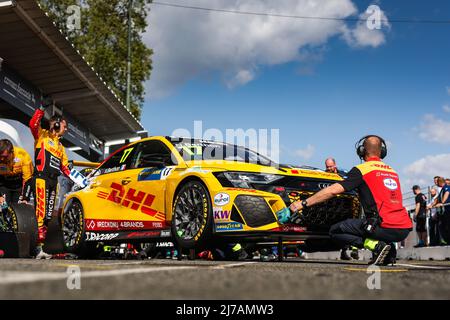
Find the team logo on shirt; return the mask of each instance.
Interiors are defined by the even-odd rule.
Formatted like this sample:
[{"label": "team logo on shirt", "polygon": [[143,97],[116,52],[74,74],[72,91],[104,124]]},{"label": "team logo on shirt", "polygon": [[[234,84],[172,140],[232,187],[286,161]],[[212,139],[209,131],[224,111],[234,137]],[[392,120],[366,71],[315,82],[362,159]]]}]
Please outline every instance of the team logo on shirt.
[{"label": "team logo on shirt", "polygon": [[393,191],[398,189],[398,185],[396,181],[392,179],[384,179],[384,184],[387,189],[388,187],[388,189]]}]

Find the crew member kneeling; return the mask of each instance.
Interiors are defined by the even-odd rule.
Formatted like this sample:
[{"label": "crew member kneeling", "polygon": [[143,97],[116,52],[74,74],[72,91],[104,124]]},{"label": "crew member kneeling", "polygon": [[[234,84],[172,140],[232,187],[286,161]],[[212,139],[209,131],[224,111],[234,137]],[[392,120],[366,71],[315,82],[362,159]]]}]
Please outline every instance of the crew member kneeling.
[{"label": "crew member kneeling", "polygon": [[40,108],[36,110],[31,120],[29,125],[35,141],[35,207],[38,224],[38,242],[36,258],[41,259],[43,258],[48,259],[52,257],[45,253],[42,249],[46,236],[48,223],[51,219],[56,199],[58,179],[61,173],[69,177],[70,173],[68,159],[63,145],[61,144],[60,139],[65,133],[67,129],[67,123],[60,115],[53,116],[50,120],[50,126],[49,130],[41,129],[41,121],[44,115],[45,108],[51,105],[52,101],[46,98]]},{"label": "crew member kneeling", "polygon": [[349,245],[361,248],[370,249],[374,255],[373,260],[369,263],[377,265],[384,265],[395,263],[396,251],[393,243],[403,241],[408,235],[412,229],[412,222],[402,202],[402,194],[398,174],[390,167],[381,161],[387,156],[387,147],[385,142],[380,136],[370,135],[361,139],[356,146],[358,156],[365,162],[351,169],[344,181],[336,183],[305,200],[292,203],[290,208],[295,214],[305,208],[328,200],[342,193],[354,190],[358,191],[366,219],[350,219],[333,225],[330,230],[330,236],[341,248]]},{"label": "crew member kneeling", "polygon": [[26,200],[27,202],[31,191],[31,180],[33,173],[33,166],[31,158],[27,152],[23,149],[13,145],[11,141],[7,139],[0,140],[0,208],[4,202],[11,204]]}]

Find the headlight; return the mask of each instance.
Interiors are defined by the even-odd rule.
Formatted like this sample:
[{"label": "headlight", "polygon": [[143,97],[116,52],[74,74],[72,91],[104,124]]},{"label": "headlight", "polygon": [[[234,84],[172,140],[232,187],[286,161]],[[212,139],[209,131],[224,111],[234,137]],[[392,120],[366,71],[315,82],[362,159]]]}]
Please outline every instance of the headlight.
[{"label": "headlight", "polygon": [[283,178],[284,177],[272,174],[259,174],[255,173],[235,172],[224,172],[223,175],[234,187],[239,188],[253,189],[252,184],[268,184]]}]

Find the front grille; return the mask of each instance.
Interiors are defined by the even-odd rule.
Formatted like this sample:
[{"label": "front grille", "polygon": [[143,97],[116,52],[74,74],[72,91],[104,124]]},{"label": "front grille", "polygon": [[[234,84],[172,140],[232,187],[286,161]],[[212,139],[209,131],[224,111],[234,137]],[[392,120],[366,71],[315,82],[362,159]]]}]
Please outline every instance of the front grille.
[{"label": "front grille", "polygon": [[[360,208],[359,200],[354,196],[344,194],[320,204],[309,207],[303,210],[301,216],[301,225],[307,227],[309,231],[326,231],[334,224],[347,219],[357,218]],[[291,203],[295,201],[307,199],[309,197],[314,193],[310,192],[302,192],[292,191],[288,193],[290,202]]]},{"label": "front grille", "polygon": [[253,228],[261,227],[262,226],[276,222],[276,219],[271,209],[267,203],[262,197],[239,195],[235,200],[235,204],[242,215],[247,225]]}]

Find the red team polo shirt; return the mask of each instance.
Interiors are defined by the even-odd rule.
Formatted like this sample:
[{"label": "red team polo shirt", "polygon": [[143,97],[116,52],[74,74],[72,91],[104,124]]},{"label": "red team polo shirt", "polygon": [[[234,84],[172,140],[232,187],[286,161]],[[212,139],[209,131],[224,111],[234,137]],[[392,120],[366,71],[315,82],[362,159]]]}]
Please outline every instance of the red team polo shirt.
[{"label": "red team polo shirt", "polygon": [[402,195],[400,183],[398,175],[392,168],[384,163],[378,157],[372,157],[366,162],[353,168],[348,174],[346,179],[340,183],[346,191],[357,189],[360,196],[360,200],[366,215],[379,214],[382,220],[381,227],[392,229],[412,229],[412,222],[402,202]]}]

